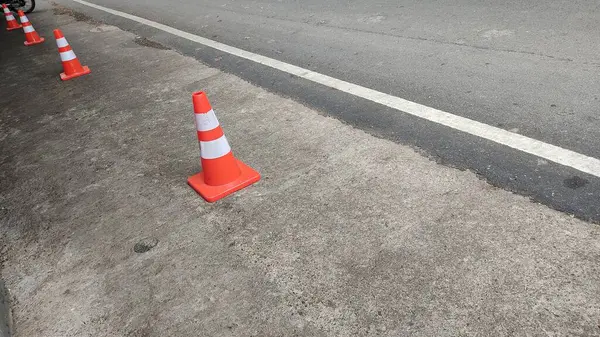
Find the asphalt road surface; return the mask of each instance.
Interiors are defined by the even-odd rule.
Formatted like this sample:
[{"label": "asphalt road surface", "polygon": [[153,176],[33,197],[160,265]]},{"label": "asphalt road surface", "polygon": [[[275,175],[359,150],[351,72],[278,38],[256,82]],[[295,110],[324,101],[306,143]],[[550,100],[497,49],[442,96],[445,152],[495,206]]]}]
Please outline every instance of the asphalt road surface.
[{"label": "asphalt road surface", "polygon": [[[147,1],[90,0],[96,4],[151,20],[219,42],[301,67],[516,133],[594,158],[600,157],[600,4],[592,1],[405,1],[389,0],[367,1],[252,1],[248,0],[222,1],[195,0]],[[538,201],[588,220],[600,221],[600,178],[478,137],[466,134],[273,69],[214,50],[68,0],[59,0],[64,4],[76,7],[90,15],[146,36],[273,91],[289,96],[375,135],[413,146],[442,164],[473,170],[493,184],[529,196]]]}]

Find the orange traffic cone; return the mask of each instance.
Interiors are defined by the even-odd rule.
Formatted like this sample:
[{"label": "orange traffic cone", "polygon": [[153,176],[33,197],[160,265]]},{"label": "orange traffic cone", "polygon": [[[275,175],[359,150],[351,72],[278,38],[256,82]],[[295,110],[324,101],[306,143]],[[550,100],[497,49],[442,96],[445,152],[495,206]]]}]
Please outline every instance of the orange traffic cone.
[{"label": "orange traffic cone", "polygon": [[3,3],[2,6],[7,23],[7,28],[5,29],[9,31],[13,30],[18,29],[22,27],[20,24],[18,24],[12,13],[9,9],[6,4]]},{"label": "orange traffic cone", "polygon": [[60,55],[64,71],[64,72],[60,74],[61,79],[64,81],[77,77],[88,74],[92,71],[86,66],[82,66],[75,54],[62,33],[59,29],[55,29],[54,34]]},{"label": "orange traffic cone", "polygon": [[260,180],[260,174],[233,156],[231,149],[220,125],[204,92],[197,92],[192,95],[197,133],[200,145],[202,172],[188,178],[188,184],[208,202],[214,202],[232,193],[250,185]]},{"label": "orange traffic cone", "polygon": [[39,36],[39,35],[35,30],[22,10],[18,10],[18,14],[25,34],[26,40],[24,43],[27,46],[38,44],[44,42],[44,38]]}]

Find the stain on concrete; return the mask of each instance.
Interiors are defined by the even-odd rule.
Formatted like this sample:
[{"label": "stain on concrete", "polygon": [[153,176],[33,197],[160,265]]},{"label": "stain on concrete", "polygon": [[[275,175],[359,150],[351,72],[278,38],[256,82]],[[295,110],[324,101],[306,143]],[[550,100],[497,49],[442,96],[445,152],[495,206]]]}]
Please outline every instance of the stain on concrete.
[{"label": "stain on concrete", "polygon": [[101,21],[96,20],[89,16],[81,12],[76,11],[72,9],[62,6],[54,2],[51,2],[53,9],[53,13],[56,15],[67,15],[73,17],[76,21],[80,21],[88,23],[95,25],[101,24]]},{"label": "stain on concrete", "polygon": [[506,37],[514,35],[514,32],[506,29],[502,30],[490,29],[492,30],[486,30],[480,33],[480,36],[487,39],[490,39],[502,37]]},{"label": "stain on concrete", "polygon": [[159,241],[157,238],[144,238],[135,244],[133,250],[137,253],[144,253],[149,251],[157,245]]},{"label": "stain on concrete", "polygon": [[374,16],[369,16],[360,18],[359,17],[358,22],[373,24],[379,23],[386,19],[386,17],[382,15],[372,15]]},{"label": "stain on concrete", "polygon": [[134,38],[134,42],[139,45],[157,49],[162,50],[169,50],[171,49],[157,42],[151,40],[144,37],[137,36]]},{"label": "stain on concrete", "polygon": [[106,25],[100,25],[90,29],[90,32],[100,33],[102,32],[106,32],[115,31],[119,30],[119,28],[114,26]]}]

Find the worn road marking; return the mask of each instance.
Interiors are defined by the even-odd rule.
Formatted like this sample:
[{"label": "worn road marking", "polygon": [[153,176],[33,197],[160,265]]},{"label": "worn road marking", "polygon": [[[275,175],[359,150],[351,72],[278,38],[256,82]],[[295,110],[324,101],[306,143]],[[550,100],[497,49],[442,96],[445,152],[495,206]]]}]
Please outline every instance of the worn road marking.
[{"label": "worn road marking", "polygon": [[439,124],[485,139],[510,147],[595,176],[600,178],[600,160],[566,149],[489,125],[387,94],[303,68],[221,43],[162,24],[133,15],[101,6],[82,0],[72,0],[78,3],[118,16],[143,24],[226,53],[258,63],[353,95],[400,111]]}]

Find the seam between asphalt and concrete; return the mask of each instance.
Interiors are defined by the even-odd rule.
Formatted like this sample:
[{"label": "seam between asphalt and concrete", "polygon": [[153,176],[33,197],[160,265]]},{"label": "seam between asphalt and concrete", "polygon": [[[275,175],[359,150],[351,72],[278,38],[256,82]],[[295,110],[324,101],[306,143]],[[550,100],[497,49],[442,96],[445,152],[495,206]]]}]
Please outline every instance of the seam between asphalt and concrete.
[{"label": "seam between asphalt and concrete", "polygon": [[244,50],[203,37],[166,25],[137,16],[81,0],[71,0],[78,3],[124,18],[152,27],[202,45],[279,70],[292,75],[374,102],[420,118],[500,144],[580,171],[600,178],[600,160],[586,155],[496,127],[407,100],[316,72],[278,60]]}]

